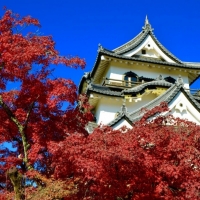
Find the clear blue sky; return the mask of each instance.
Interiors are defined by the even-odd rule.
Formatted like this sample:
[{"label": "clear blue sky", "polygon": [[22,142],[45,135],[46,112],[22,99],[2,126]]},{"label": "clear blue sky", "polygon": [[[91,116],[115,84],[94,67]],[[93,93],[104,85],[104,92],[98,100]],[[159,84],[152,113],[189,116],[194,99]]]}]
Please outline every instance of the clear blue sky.
[{"label": "clear blue sky", "polygon": [[[121,45],[131,39],[139,33],[144,23],[145,16],[148,15],[149,20],[159,41],[178,58],[183,61],[200,62],[200,32],[200,0],[168,0],[164,1],[156,0],[155,1],[143,0],[138,1],[132,0],[102,0],[100,1],[90,0],[18,0],[0,0],[0,8],[4,6],[23,16],[30,15],[38,19],[41,23],[42,27],[39,31],[44,35],[52,35],[56,43],[56,47],[62,55],[77,55],[86,59],[87,65],[86,70],[67,70],[60,68],[53,74],[57,77],[62,76],[73,79],[77,85],[84,71],[91,71],[97,55],[98,44],[101,43],[103,47],[111,50]],[[195,88],[200,88],[200,83],[196,82]],[[0,9],[0,14],[3,15],[3,10]]]}]

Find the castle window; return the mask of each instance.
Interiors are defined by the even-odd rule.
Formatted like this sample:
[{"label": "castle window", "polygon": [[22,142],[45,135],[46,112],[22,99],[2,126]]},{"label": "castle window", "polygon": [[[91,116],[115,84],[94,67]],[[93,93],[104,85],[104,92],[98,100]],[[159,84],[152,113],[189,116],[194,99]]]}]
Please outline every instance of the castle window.
[{"label": "castle window", "polygon": [[130,77],[130,81],[135,82],[137,82],[137,77]]},{"label": "castle window", "polygon": [[125,81],[129,81],[129,77],[125,75],[124,78]]},{"label": "castle window", "polygon": [[146,54],[146,50],[142,50],[142,54]]},{"label": "castle window", "polygon": [[124,79],[126,87],[127,86],[132,86],[132,83],[130,82],[137,82],[138,81],[138,77],[137,74],[133,73],[135,72],[130,71],[128,73],[127,71],[124,75]]}]

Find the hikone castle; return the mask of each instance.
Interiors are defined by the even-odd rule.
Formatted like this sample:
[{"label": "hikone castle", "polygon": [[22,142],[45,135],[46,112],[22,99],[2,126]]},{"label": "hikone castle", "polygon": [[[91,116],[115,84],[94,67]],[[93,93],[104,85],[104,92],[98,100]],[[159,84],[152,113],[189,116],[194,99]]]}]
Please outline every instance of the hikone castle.
[{"label": "hikone castle", "polygon": [[138,35],[126,43],[112,50],[105,49],[99,44],[97,58],[93,68],[90,73],[85,73],[80,82],[79,89],[79,93],[86,94],[93,109],[92,111],[95,117],[95,121],[88,124],[87,128],[88,132],[92,132],[93,128],[100,124],[108,125],[116,129],[118,129],[124,125],[130,128],[134,122],[142,117],[141,108],[151,109],[163,102],[167,102],[171,113],[176,117],[187,119],[200,125],[200,96],[198,90],[191,90],[190,85],[199,77],[200,71],[200,63],[186,62],[181,61],[163,46],[154,35],[153,30],[147,18],[146,18],[144,26]]}]

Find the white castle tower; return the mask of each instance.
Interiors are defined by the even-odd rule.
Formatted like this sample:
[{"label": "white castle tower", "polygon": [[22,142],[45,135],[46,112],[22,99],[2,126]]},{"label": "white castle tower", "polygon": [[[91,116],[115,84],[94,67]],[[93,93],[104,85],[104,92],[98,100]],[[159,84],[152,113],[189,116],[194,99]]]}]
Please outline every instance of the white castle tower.
[{"label": "white castle tower", "polygon": [[100,44],[98,50],[97,59],[91,72],[85,74],[80,81],[79,89],[79,93],[84,93],[89,97],[89,101],[93,108],[92,112],[94,113],[95,121],[88,124],[87,128],[89,132],[92,132],[93,128],[100,124],[105,124],[117,129],[125,125],[130,128],[133,122],[141,118],[142,114],[141,109],[144,108],[151,109],[164,101],[168,103],[170,113],[177,117],[190,120],[200,125],[200,96],[198,90],[193,90],[191,93],[190,86],[199,76],[200,72],[200,63],[184,62],[178,59],[159,42],[153,33],[153,30],[146,16],[144,27],[139,34],[128,42],[113,50],[104,49]]}]

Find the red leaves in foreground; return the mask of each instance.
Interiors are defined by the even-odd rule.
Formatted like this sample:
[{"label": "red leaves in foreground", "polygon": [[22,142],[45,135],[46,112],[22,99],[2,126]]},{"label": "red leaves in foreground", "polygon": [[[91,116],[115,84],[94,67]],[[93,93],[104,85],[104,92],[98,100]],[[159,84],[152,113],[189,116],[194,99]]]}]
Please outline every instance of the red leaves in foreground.
[{"label": "red leaves in foreground", "polygon": [[[199,199],[200,185],[200,154],[199,150],[200,140],[200,127],[190,122],[174,118],[170,116],[159,116],[152,121],[145,121],[142,119],[134,124],[133,129],[124,130],[112,130],[108,127],[97,128],[92,134],[87,137],[80,135],[72,135],[62,142],[56,143],[51,143],[48,145],[51,150],[53,156],[51,165],[54,169],[53,175],[56,179],[73,181],[79,177],[78,187],[79,189],[76,195],[69,198],[74,199],[162,199]],[[158,112],[168,110],[165,103],[153,110]]]}]

